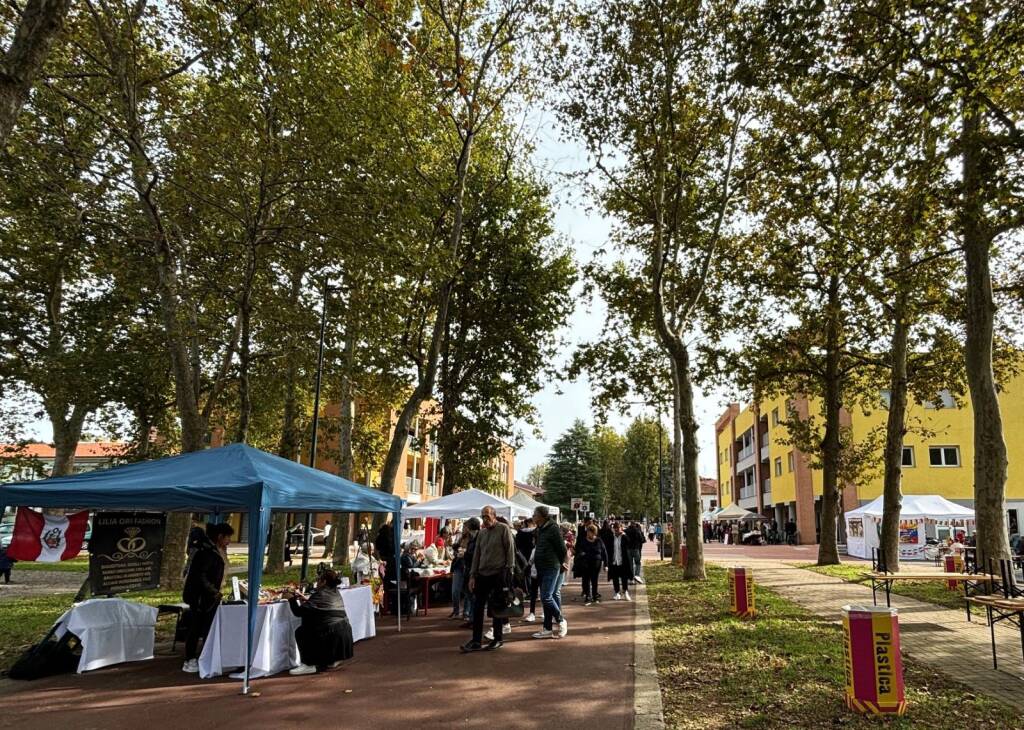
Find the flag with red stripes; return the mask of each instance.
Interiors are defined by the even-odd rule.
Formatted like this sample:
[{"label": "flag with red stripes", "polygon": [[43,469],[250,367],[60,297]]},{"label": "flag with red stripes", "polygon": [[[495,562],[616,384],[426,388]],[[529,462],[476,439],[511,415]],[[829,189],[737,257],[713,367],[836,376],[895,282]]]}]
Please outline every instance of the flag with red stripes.
[{"label": "flag with red stripes", "polygon": [[56,562],[76,557],[81,550],[88,524],[88,510],[68,515],[46,515],[24,507],[18,507],[14,530],[7,554],[10,558],[23,561]]}]

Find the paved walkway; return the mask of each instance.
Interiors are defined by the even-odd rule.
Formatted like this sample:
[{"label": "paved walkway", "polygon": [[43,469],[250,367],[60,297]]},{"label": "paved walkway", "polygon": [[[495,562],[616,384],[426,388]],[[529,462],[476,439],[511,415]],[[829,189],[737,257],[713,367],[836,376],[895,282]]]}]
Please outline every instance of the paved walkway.
[{"label": "paved walkway", "polygon": [[[901,643],[904,653],[937,669],[974,689],[1024,709],[1024,670],[1019,631],[999,625],[995,626],[999,671],[992,668],[990,633],[982,614],[977,614],[973,622],[968,624],[964,611],[950,609],[892,594],[892,606],[899,609]],[[797,567],[793,563],[777,559],[752,557],[749,551],[736,551],[731,557],[727,550],[713,549],[707,559],[725,565],[742,564],[753,568],[755,583],[769,588],[820,616],[840,621],[842,606],[849,604],[873,605],[870,586],[855,584]]]},{"label": "paved walkway", "polygon": [[171,656],[169,646],[159,647],[154,661],[122,665],[80,675],[65,675],[32,682],[0,681],[0,728],[74,728],[82,730],[113,727],[178,728],[291,727],[305,725],[379,730],[448,727],[485,728],[536,728],[586,727],[602,730],[630,730],[634,714],[634,603],[608,601],[586,608],[577,600],[581,589],[577,581],[562,589],[570,634],[562,640],[532,640],[529,635],[541,625],[517,622],[502,651],[460,655],[457,647],[468,638],[468,630],[446,619],[447,607],[432,608],[430,617],[415,617],[397,634],[392,617],[379,618],[377,638],[356,644],[356,658],[340,670],[307,677],[282,675],[253,681],[258,697],[239,696],[240,682],[228,679],[203,680],[180,672],[182,646]]}]

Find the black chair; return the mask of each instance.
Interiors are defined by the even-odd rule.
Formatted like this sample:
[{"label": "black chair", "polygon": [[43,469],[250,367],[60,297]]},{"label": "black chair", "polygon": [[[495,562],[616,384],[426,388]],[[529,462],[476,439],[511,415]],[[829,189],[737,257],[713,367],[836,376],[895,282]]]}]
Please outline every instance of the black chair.
[{"label": "black chair", "polygon": [[[1005,598],[1014,598],[1024,596],[1024,586],[1017,583],[1014,563],[1012,559],[1001,559],[997,561],[998,565],[998,573],[1000,580],[1001,591]],[[994,562],[990,559],[989,562],[989,574],[996,575]]]},{"label": "black chair", "polygon": [[174,615],[176,618],[174,635],[172,641],[172,654],[175,650],[177,640],[184,640],[184,635],[187,628],[187,621],[183,624],[183,616],[188,610],[188,604],[182,603],[176,603],[174,604],[162,604],[158,605],[158,619],[160,615]]}]

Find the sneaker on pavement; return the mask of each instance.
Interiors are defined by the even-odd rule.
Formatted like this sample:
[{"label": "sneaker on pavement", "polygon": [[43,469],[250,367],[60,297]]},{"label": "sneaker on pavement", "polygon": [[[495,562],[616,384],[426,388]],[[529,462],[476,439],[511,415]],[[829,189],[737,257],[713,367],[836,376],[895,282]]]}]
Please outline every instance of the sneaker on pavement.
[{"label": "sneaker on pavement", "polygon": [[463,653],[468,653],[482,650],[482,645],[478,642],[470,640],[461,646],[460,649]]},{"label": "sneaker on pavement", "polygon": [[627,601],[632,601],[632,597],[628,591],[627,590],[624,594],[624,599]]},{"label": "sneaker on pavement", "polygon": [[503,646],[503,641],[499,640],[491,640],[483,649],[486,651],[493,651],[499,649]]},{"label": "sneaker on pavement", "polygon": [[642,576],[635,576],[636,583],[637,582],[641,584],[645,584],[643,583],[645,582]]},{"label": "sneaker on pavement", "polygon": [[195,659],[191,659],[185,661],[182,667],[182,672],[193,673],[199,673],[199,668],[198,661]]},{"label": "sneaker on pavement", "polygon": [[532,633],[532,638],[537,639],[541,639],[552,638],[554,634],[552,630],[544,629],[533,634]]},{"label": "sneaker on pavement", "polygon": [[622,600],[622,597],[620,593],[616,592],[613,597],[613,600],[619,601],[617,600]]},{"label": "sneaker on pavement", "polygon": [[534,612],[530,612],[525,618],[525,622],[527,622],[532,623],[536,621],[536,617]]},{"label": "sneaker on pavement", "polygon": [[565,636],[568,632],[568,625],[567,621],[563,618],[559,623],[559,628],[558,637],[561,638]]},{"label": "sneaker on pavement", "polygon": [[317,672],[316,667],[307,665],[300,663],[299,665],[289,670],[289,675],[296,676],[314,674]]},{"label": "sneaker on pavement", "polygon": [[589,599],[587,599],[584,605],[587,606],[591,606],[593,602]]},{"label": "sneaker on pavement", "polygon": [[484,639],[488,641],[492,641],[494,638],[494,633],[493,628],[487,630],[484,635]]}]

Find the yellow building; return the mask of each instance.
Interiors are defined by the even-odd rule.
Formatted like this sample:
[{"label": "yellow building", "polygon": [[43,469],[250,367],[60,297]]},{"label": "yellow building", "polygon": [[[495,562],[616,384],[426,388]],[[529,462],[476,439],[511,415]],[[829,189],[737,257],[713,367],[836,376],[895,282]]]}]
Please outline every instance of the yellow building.
[{"label": "yellow building", "polygon": [[[795,522],[800,543],[816,543],[820,524],[821,474],[810,467],[805,453],[783,443],[786,433],[784,423],[789,407],[802,416],[819,413],[818,404],[803,397],[780,397],[746,405],[731,404],[716,423],[717,457],[721,506],[734,503],[775,520],[782,529],[788,521]],[[909,434],[905,437],[902,486],[905,494],[937,494],[958,503],[973,507],[973,416],[968,398],[958,406],[949,392],[942,392],[937,403],[912,403],[908,409]],[[1019,533],[1024,517],[1024,438],[1024,376],[1010,380],[999,395],[1010,464],[1006,494],[1007,522],[1011,534]],[[855,441],[862,441],[872,429],[886,427],[888,391],[880,393],[879,408],[866,415],[859,410],[851,414],[843,411],[841,421],[852,429]],[[883,490],[882,453],[878,452],[879,467],[868,482],[858,488],[849,485],[843,491],[843,510],[853,509],[878,497]]]}]

